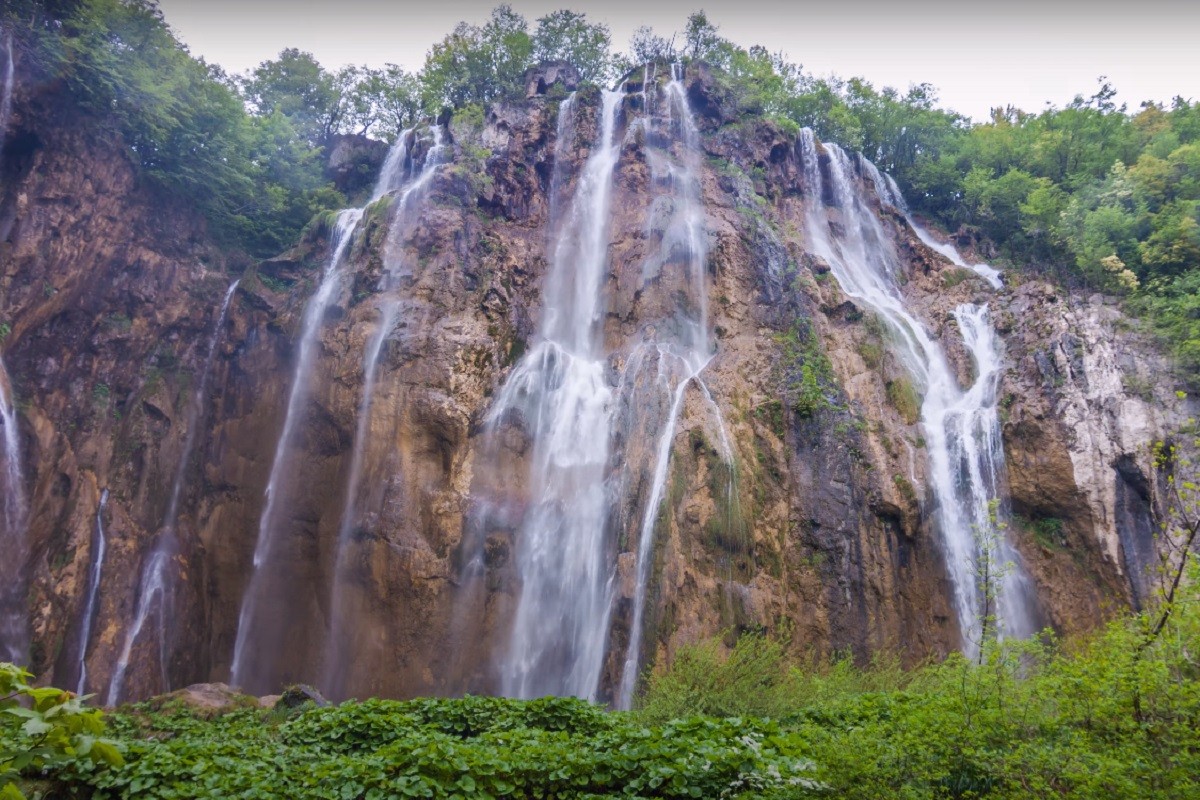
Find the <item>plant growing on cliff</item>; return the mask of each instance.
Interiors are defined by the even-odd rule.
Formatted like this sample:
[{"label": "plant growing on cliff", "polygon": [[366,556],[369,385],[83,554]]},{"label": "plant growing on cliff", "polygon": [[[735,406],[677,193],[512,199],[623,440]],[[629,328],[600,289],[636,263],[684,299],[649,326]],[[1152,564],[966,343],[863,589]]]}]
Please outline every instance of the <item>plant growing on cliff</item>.
[{"label": "plant growing on cliff", "polygon": [[997,602],[1001,585],[1013,568],[1013,563],[1001,560],[1000,544],[1008,526],[1000,517],[1000,503],[998,499],[988,501],[987,523],[973,528],[975,547],[975,558],[972,569],[979,595],[979,606],[977,613],[980,629],[980,640],[975,643],[979,650],[978,660],[981,665],[997,641],[999,629]]},{"label": "plant growing on cliff", "polygon": [[[1176,610],[1177,597],[1187,572],[1200,536],[1200,486],[1190,474],[1193,469],[1192,461],[1178,444],[1157,442],[1153,450],[1155,468],[1162,475],[1166,488],[1166,507],[1159,524],[1160,531],[1159,602],[1157,614],[1147,633],[1148,643],[1159,636]],[[1193,440],[1193,446],[1200,447],[1200,437]]]},{"label": "plant growing on cliff", "polygon": [[26,797],[20,787],[21,777],[66,768],[81,761],[118,767],[124,763],[122,755],[113,741],[103,737],[105,727],[101,712],[83,707],[83,699],[63,690],[49,687],[34,688],[31,684],[32,674],[10,663],[0,663],[0,800],[22,800]]},{"label": "plant growing on cliff", "polygon": [[802,417],[811,417],[820,411],[833,405],[829,398],[834,379],[832,367],[814,330],[809,322],[797,319],[790,329],[774,337],[781,348],[780,367],[785,399],[795,412]]}]

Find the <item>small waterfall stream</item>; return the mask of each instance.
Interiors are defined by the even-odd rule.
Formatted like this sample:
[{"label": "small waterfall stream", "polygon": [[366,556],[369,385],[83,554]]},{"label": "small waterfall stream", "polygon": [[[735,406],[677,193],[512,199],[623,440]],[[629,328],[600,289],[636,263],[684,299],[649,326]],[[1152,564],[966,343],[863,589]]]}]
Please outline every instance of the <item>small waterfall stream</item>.
[{"label": "small waterfall stream", "polygon": [[331,594],[329,630],[326,640],[323,670],[323,689],[333,696],[342,696],[347,664],[345,658],[354,656],[347,642],[345,596],[345,556],[346,546],[360,520],[360,492],[365,453],[368,446],[378,371],[384,347],[399,318],[403,302],[399,286],[411,267],[401,255],[398,240],[415,219],[437,167],[444,163],[448,149],[442,128],[434,123],[429,130],[433,140],[418,171],[407,185],[403,183],[405,164],[410,158],[408,141],[416,136],[415,130],[402,133],[385,163],[373,195],[373,202],[390,191],[404,187],[396,199],[385,250],[384,271],[377,291],[380,298],[380,319],[374,334],[366,344],[363,361],[363,392],[358,410],[344,504],[338,530],[334,560],[334,576]]},{"label": "small waterfall stream", "polygon": [[0,436],[3,440],[2,447],[3,468],[0,477],[3,483],[3,513],[0,517],[3,527],[0,531],[0,548],[4,553],[5,575],[0,582],[0,660],[23,664],[27,653],[28,643],[28,626],[25,596],[26,577],[25,570],[28,554],[26,527],[28,510],[22,468],[19,425],[14,395],[10,379],[2,359],[0,360]]},{"label": "small waterfall stream", "polygon": [[2,91],[0,89],[0,150],[2,150],[11,115],[13,90],[14,90],[15,72],[13,53],[14,42],[11,32],[5,32],[0,25],[0,39],[4,39],[5,51],[5,64]]},{"label": "small waterfall stream", "polygon": [[[275,658],[274,648],[262,644],[270,623],[259,620],[260,605],[269,599],[264,573],[275,557],[275,541],[282,522],[282,510],[286,503],[287,480],[291,472],[288,457],[310,390],[311,374],[315,359],[318,335],[342,277],[341,265],[353,233],[364,212],[363,208],[340,210],[330,235],[330,251],[320,284],[307,305],[302,319],[295,366],[282,428],[276,446],[265,494],[266,501],[260,519],[251,576],[243,595],[231,667],[231,680],[234,685],[253,691],[256,687],[247,684],[253,662],[260,658]],[[248,642],[259,640],[252,652],[248,652]]]},{"label": "small waterfall stream", "polygon": [[968,269],[983,277],[994,289],[1000,289],[1003,285],[1000,277],[1001,271],[989,265],[978,263],[968,263],[952,245],[938,240],[912,217],[900,189],[891,175],[882,173],[873,163],[863,157],[859,161],[863,170],[874,185],[878,196],[881,201],[892,206],[904,216],[909,225],[923,243],[959,267]]},{"label": "small waterfall stream", "polygon": [[109,489],[104,489],[101,494],[95,518],[91,556],[91,563],[88,574],[87,599],[82,618],[78,645],[79,661],[76,694],[81,696],[86,692],[87,678],[87,670],[86,657],[97,612],[99,593],[107,545],[103,517],[109,496]]},{"label": "small waterfall stream", "polygon": [[[133,623],[126,629],[124,642],[110,680],[107,698],[107,705],[117,705],[120,701],[126,674],[138,640],[152,614],[156,617],[159,667],[163,691],[170,690],[168,673],[170,635],[167,627],[170,622],[178,572],[179,543],[177,529],[180,501],[203,413],[211,371],[217,348],[222,336],[232,299],[240,282],[239,278],[232,282],[225,293],[208,342],[198,384],[190,399],[185,416],[185,435],[164,518],[150,553],[143,566],[139,581],[136,608]],[[98,572],[94,592],[100,587]],[[106,490],[102,498],[108,499]]]},{"label": "small waterfall stream", "polygon": [[[732,466],[733,454],[722,416],[701,376],[714,354],[708,327],[706,267],[708,248],[700,180],[700,150],[699,134],[687,99],[681,65],[675,64],[665,88],[664,122],[678,146],[678,158],[672,159],[668,153],[652,154],[652,169],[662,174],[674,206],[674,215],[664,231],[656,261],[661,265],[674,262],[682,266],[689,287],[688,306],[676,311],[674,342],[660,334],[652,359],[656,373],[651,385],[671,398],[656,448],[649,492],[639,530],[630,631],[615,699],[617,708],[630,709],[640,673],[647,601],[653,568],[655,529],[669,476],[672,447],[689,385],[696,384],[712,410],[725,460]],[[736,505],[736,486],[730,483],[730,500]]]},{"label": "small waterfall stream", "polygon": [[[979,375],[965,393],[950,369],[940,345],[908,309],[897,285],[899,264],[890,239],[859,185],[851,178],[855,166],[837,145],[823,144],[828,157],[829,187],[826,195],[817,142],[811,130],[803,130],[800,145],[810,203],[806,227],[812,251],[826,260],[844,292],[876,312],[892,332],[895,351],[924,394],[921,413],[940,530],[965,652],[973,656],[981,645],[980,620],[983,604],[977,572],[981,554],[980,532],[996,529],[992,501],[1000,499],[1004,464],[996,402],[1001,351],[983,305],[961,304],[954,313]],[[1003,536],[996,536],[994,563],[1012,563],[997,587],[997,615],[1003,634],[1018,637],[1036,632],[1037,612],[1033,592],[1018,555]],[[903,209],[899,193],[860,159],[884,201]],[[839,225],[831,225],[820,199],[828,195]]]},{"label": "small waterfall stream", "polygon": [[[25,592],[26,579],[25,570],[28,547],[26,539],[27,505],[21,459],[19,426],[15,399],[10,377],[0,356],[0,436],[3,440],[3,467],[0,479],[2,486],[0,524],[0,550],[5,553],[4,561],[12,571],[0,577],[0,660],[21,663],[25,660],[28,647],[28,628]],[[0,28],[0,37],[5,43],[5,62],[2,91],[0,95],[0,152],[2,152],[10,119],[15,76],[12,34]]]}]

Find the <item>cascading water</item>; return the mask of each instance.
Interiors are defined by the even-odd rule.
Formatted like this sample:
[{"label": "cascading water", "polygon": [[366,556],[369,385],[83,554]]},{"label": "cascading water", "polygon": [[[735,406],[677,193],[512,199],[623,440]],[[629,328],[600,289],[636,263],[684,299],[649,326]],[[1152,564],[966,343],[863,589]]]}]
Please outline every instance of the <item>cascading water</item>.
[{"label": "cascading water", "polygon": [[[679,156],[673,161],[667,153],[652,154],[652,170],[663,178],[675,211],[662,234],[659,253],[647,264],[657,267],[676,262],[682,267],[688,296],[687,307],[678,310],[673,321],[658,336],[658,342],[643,344],[631,360],[627,383],[638,387],[637,373],[652,364],[656,374],[649,384],[670,402],[655,452],[650,488],[639,531],[630,631],[615,699],[618,708],[630,708],[638,679],[652,566],[655,529],[668,477],[673,443],[688,386],[695,383],[712,409],[727,464],[732,465],[733,454],[720,412],[701,376],[713,356],[707,317],[707,285],[706,266],[708,249],[701,193],[699,136],[682,81],[682,66],[675,64],[665,88],[665,124],[678,144]],[[736,487],[730,482],[730,499],[736,506]],[[647,398],[636,398],[630,402],[642,405],[654,402]],[[653,120],[647,108],[646,125]]]},{"label": "cascading water", "polygon": [[[398,295],[401,279],[410,268],[400,253],[398,240],[415,219],[425,193],[438,166],[443,163],[447,149],[442,129],[434,124],[430,129],[432,141],[419,171],[397,198],[385,250],[385,264],[378,291],[380,298],[380,321],[365,350],[363,392],[359,407],[343,512],[340,520],[335,555],[335,566],[330,609],[330,630],[326,641],[323,686],[332,696],[341,696],[346,675],[346,657],[354,657],[353,648],[346,643],[346,616],[343,573],[346,545],[359,521],[360,503],[359,497],[365,452],[367,448],[379,365],[384,346],[399,318],[403,298]],[[402,185],[405,162],[409,159],[409,140],[417,135],[413,130],[402,133],[387,159],[373,195],[373,201]]]},{"label": "cascading water", "polygon": [[[999,371],[999,348],[984,307],[965,304],[954,312],[979,374],[968,391],[962,392],[941,348],[906,306],[897,284],[898,260],[882,224],[851,177],[853,166],[841,148],[827,143],[830,200],[841,224],[832,226],[820,199],[825,196],[817,143],[811,129],[801,132],[801,154],[810,200],[806,227],[812,251],[826,260],[844,292],[874,310],[892,332],[897,354],[923,391],[922,420],[930,465],[930,478],[937,503],[937,519],[947,559],[965,652],[973,655],[979,650],[984,606],[978,574],[981,562],[980,533],[996,530],[994,501],[1000,496],[1004,466],[995,396]],[[1000,630],[1007,636],[1027,636],[1036,630],[1036,604],[1018,555],[1002,536],[997,536],[996,552],[988,554],[1013,565],[1001,578],[996,592]],[[898,193],[891,188],[880,197],[902,210]],[[875,179],[877,190],[887,183]]]},{"label": "cascading water", "polygon": [[78,646],[79,660],[76,694],[82,695],[86,692],[87,676],[86,656],[97,611],[99,592],[107,546],[103,516],[109,495],[108,489],[103,489],[96,512],[87,591],[87,598],[82,619]]},{"label": "cascading water", "polygon": [[11,114],[13,89],[14,89],[15,72],[13,54],[13,40],[11,32],[4,36],[4,31],[0,27],[0,38],[5,39],[5,67],[2,92],[0,96],[0,150],[3,144]]},{"label": "cascading water", "polygon": [[[585,164],[553,244],[539,339],[518,363],[498,397],[488,421],[491,433],[507,419],[523,420],[533,441],[530,485],[536,493],[517,534],[516,557],[522,584],[507,652],[500,666],[501,688],[506,695],[527,698],[550,694],[595,698],[605,653],[614,571],[606,536],[608,505],[606,479],[612,416],[601,330],[603,286],[606,277],[609,215],[613,176],[622,143],[615,135],[622,94],[608,91],[603,96],[598,136]],[[559,131],[569,127],[573,101],[560,106]],[[556,144],[556,170],[571,142],[561,137]]]},{"label": "cascading water", "polygon": [[[107,701],[109,705],[119,704],[127,671],[140,635],[153,614],[156,618],[159,667],[163,691],[169,690],[168,664],[169,638],[167,625],[171,618],[171,610],[178,570],[172,568],[180,551],[177,529],[180,501],[203,412],[212,365],[232,300],[240,281],[233,281],[226,291],[208,343],[199,382],[190,399],[185,418],[185,435],[164,519],[151,551],[143,566],[139,581],[137,601],[133,624],[126,631],[125,639],[109,683]],[[93,566],[97,571],[94,592],[99,588],[99,567]],[[98,525],[102,531],[98,511]],[[85,653],[81,650],[81,664]],[[90,621],[86,626],[90,634]]]},{"label": "cascading water", "polygon": [[[20,663],[24,661],[28,644],[28,626],[25,607],[25,565],[28,545],[25,539],[26,516],[28,511],[21,462],[19,431],[14,397],[10,377],[0,357],[0,421],[3,444],[2,504],[0,548],[6,555],[4,560],[15,572],[0,579],[0,660]],[[13,39],[0,28],[0,38],[5,39],[5,66],[0,104],[0,152],[2,152],[11,112],[14,83]]]},{"label": "cascading water", "polygon": [[[310,391],[310,375],[316,355],[317,337],[342,276],[341,265],[354,231],[364,212],[363,207],[339,211],[330,238],[330,252],[319,287],[308,303],[303,316],[295,367],[283,424],[276,446],[265,494],[266,501],[260,520],[259,530],[253,557],[253,571],[242,599],[231,669],[231,681],[238,686],[252,691],[259,687],[247,685],[251,669],[261,666],[257,662],[275,657],[277,648],[268,639],[272,624],[259,618],[260,605],[271,595],[266,574],[275,557],[275,546],[287,489],[286,480],[290,473],[288,455]],[[251,641],[256,642],[252,652],[248,648]]]},{"label": "cascading water", "polygon": [[952,245],[938,241],[927,229],[922,226],[911,216],[904,197],[894,179],[890,175],[882,173],[870,160],[863,158],[860,161],[864,171],[875,186],[876,193],[881,201],[890,205],[904,215],[909,225],[924,244],[940,254],[957,266],[971,270],[985,279],[994,288],[998,289],[1002,287],[1001,272],[988,264],[968,263]]},{"label": "cascading water", "polygon": [[3,513],[0,518],[3,528],[0,532],[0,548],[5,554],[4,563],[13,571],[0,580],[0,660],[24,663],[28,645],[28,628],[25,599],[25,566],[29,552],[25,532],[28,511],[21,465],[20,437],[14,396],[8,372],[0,358],[0,436],[3,440],[3,469],[0,478],[3,482]]}]

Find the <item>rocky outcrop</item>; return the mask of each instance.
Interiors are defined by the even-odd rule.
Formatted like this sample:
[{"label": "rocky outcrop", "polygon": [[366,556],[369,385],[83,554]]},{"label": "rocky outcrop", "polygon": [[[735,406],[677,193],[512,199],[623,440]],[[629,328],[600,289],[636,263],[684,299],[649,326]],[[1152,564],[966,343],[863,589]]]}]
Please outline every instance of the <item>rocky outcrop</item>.
[{"label": "rocky outcrop", "polygon": [[351,198],[370,191],[387,155],[387,145],[383,142],[356,134],[335,135],[327,145],[325,176],[340,191]]},{"label": "rocky outcrop", "polygon": [[[493,441],[482,435],[492,400],[537,331],[546,266],[559,95],[578,79],[562,68],[532,72],[526,101],[489,108],[482,128],[452,122],[453,159],[435,172],[423,212],[397,227],[387,199],[368,208],[346,255],[348,274],[323,323],[299,445],[289,456],[285,581],[268,613],[285,634],[270,686],[244,687],[262,693],[302,680],[319,685],[326,667],[331,588],[362,392],[364,351],[380,322],[378,287],[385,264],[403,263],[403,308],[384,348],[364,443],[362,488],[338,577],[352,624],[345,692],[402,696],[495,690],[492,657],[503,648],[519,589],[513,561],[515,527],[535,488],[524,484],[531,444],[515,428]],[[911,662],[953,650],[959,637],[933,517],[921,428],[912,413],[907,377],[875,319],[843,294],[804,241],[804,208],[812,200],[794,137],[764,121],[739,121],[712,74],[699,67],[687,75],[688,94],[704,129],[701,185],[708,242],[708,306],[717,352],[699,384],[686,389],[658,523],[646,653],[657,664],[700,636],[761,630],[786,635],[797,652],[899,651]],[[68,685],[80,660],[74,640],[90,558],[91,527],[102,488],[111,492],[105,515],[111,542],[88,674],[107,679],[133,614],[138,576],[159,527],[184,438],[184,410],[223,291],[241,266],[206,243],[203,228],[188,212],[147,194],[123,159],[47,97],[21,95],[2,169],[4,355],[20,397],[30,486],[35,670]],[[1144,566],[1155,558],[1151,519],[1162,503],[1148,444],[1168,436],[1193,408],[1173,394],[1152,346],[1122,329],[1123,318],[1109,300],[1074,296],[1033,281],[994,291],[920,244],[900,215],[880,210],[906,266],[904,291],[967,381],[973,368],[948,311],[966,299],[989,303],[1005,337],[1008,367],[1000,393],[1015,532],[1050,623],[1067,632],[1088,628],[1116,608],[1145,598]],[[296,329],[327,255],[327,234],[318,224],[294,251],[248,269],[218,347],[180,516],[179,582],[164,647],[151,635],[134,652],[127,697],[228,676],[243,589],[250,575],[265,489],[292,379]],[[682,293],[678,276],[650,250],[665,210],[655,200],[654,146],[634,122],[642,111],[641,74],[623,101],[603,331],[614,377]],[[650,453],[663,409],[628,408],[629,427],[614,447],[624,468],[611,531],[619,586],[606,680],[614,680],[629,632],[636,532],[648,501]],[[562,173],[575,182],[596,134],[599,93],[583,89]],[[360,164],[379,159],[379,145],[346,139],[336,172],[364,192]],[[805,365],[820,373],[820,401],[799,402],[795,385]],[[482,543],[483,581],[464,584],[466,541]],[[732,445],[727,458],[714,405]]]},{"label": "rocky outcrop", "polygon": [[1014,509],[1030,523],[1047,572],[1046,585],[1082,606],[1074,620],[1055,620],[1068,630],[1106,613],[1129,602],[1137,606],[1147,600],[1157,579],[1159,522],[1165,520],[1162,490],[1167,471],[1155,463],[1154,444],[1174,442],[1189,452],[1191,440],[1178,434],[1197,413],[1197,406],[1174,377],[1170,362],[1136,328],[1111,298],[1067,294],[1042,283],[1015,286],[1008,298],[1011,371],[1006,375],[1003,398],[1007,411],[1005,434]]}]

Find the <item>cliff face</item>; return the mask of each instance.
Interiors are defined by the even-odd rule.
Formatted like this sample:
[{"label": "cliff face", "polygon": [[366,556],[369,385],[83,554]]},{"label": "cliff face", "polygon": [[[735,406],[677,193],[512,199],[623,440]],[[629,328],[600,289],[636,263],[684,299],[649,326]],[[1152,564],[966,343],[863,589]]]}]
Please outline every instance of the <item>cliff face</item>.
[{"label": "cliff face", "polygon": [[32,629],[31,662],[37,670],[73,687],[78,667],[77,638],[85,603],[87,575],[94,548],[94,523],[102,489],[112,489],[105,516],[108,548],[93,644],[94,675],[103,672],[129,620],[141,557],[163,520],[184,441],[189,390],[226,284],[227,259],[207,242],[203,227],[183,204],[142,190],[119,145],[105,139],[49,86],[30,92],[20,81],[0,166],[0,284],[3,288],[2,316],[9,329],[2,348],[18,404],[23,477],[28,504],[28,564],[7,563],[5,580],[28,577],[27,609]]},{"label": "cliff face", "polygon": [[[76,682],[100,492],[111,492],[102,515],[108,546],[86,660],[89,691],[104,690],[136,621],[149,555],[169,518],[173,484],[182,477],[167,623],[152,614],[131,648],[123,698],[138,697],[198,680],[227,678],[270,474],[292,382],[298,327],[328,254],[328,236],[319,225],[293,252],[249,268],[232,298],[197,415],[189,412],[226,288],[243,266],[223,259],[188,212],[145,194],[115,148],[69,123],[53,97],[19,94],[3,163],[2,222],[4,357],[18,396],[28,497],[34,670],[56,683]],[[288,491],[267,618],[280,633],[247,689],[265,692],[286,681],[322,682],[337,662],[340,693],[402,695],[498,690],[495,660],[505,649],[521,586],[514,558],[518,522],[538,488],[528,484],[531,441],[519,425],[495,431],[487,416],[514,365],[538,335],[552,231],[555,160],[570,192],[597,137],[599,93],[581,91],[570,146],[558,144],[558,103],[542,82],[526,102],[492,108],[480,130],[452,123],[451,160],[435,171],[420,213],[397,226],[395,200],[369,206],[345,256],[346,274],[321,325],[296,445],[285,454]],[[759,120],[733,120],[702,70],[685,79],[701,130],[700,184],[707,252],[707,311],[716,351],[699,380],[685,385],[657,521],[644,662],[661,664],[682,643],[728,631],[787,632],[797,652],[900,650],[910,661],[954,650],[960,637],[933,512],[927,458],[904,370],[872,314],[846,297],[804,237],[806,204],[812,202],[795,137]],[[1073,296],[1032,280],[997,291],[924,247],[898,212],[877,208],[905,266],[902,292],[968,382],[973,368],[949,311],[962,302],[988,303],[1005,341],[1005,368],[1000,397],[1014,540],[1035,583],[1045,621],[1067,631],[1084,629],[1147,594],[1146,566],[1155,560],[1152,515],[1162,502],[1149,443],[1170,436],[1194,410],[1167,385],[1165,363],[1105,298]],[[603,340],[620,423],[612,449],[611,555],[618,568],[602,695],[609,698],[631,632],[638,530],[650,498],[655,451],[669,409],[639,402],[617,376],[653,380],[628,362],[664,332],[687,287],[657,252],[669,214],[657,188],[654,141],[633,125],[645,101],[637,85],[622,100],[604,298]],[[366,349],[381,322],[381,273],[401,262],[399,321],[383,346],[369,419],[358,436]],[[362,481],[336,567],[355,441],[361,444]],[[819,403],[796,399],[805,365],[821,373]],[[345,632],[332,653],[328,633],[335,580]],[[465,579],[473,553],[481,554],[480,579]]]}]

